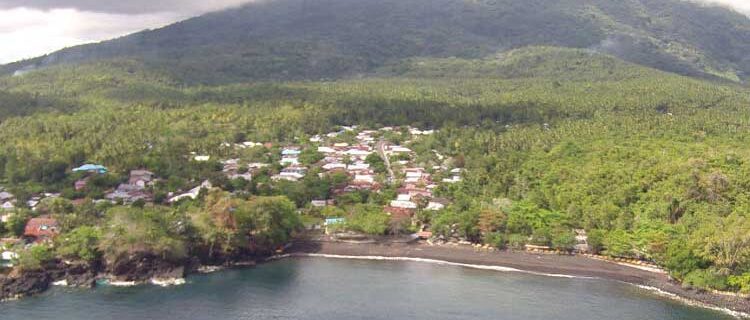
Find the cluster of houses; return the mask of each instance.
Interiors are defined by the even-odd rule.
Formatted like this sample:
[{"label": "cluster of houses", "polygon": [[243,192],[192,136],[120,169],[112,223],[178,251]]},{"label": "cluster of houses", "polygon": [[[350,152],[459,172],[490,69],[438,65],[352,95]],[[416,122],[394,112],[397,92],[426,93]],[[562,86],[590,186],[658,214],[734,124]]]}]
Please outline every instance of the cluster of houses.
[{"label": "cluster of houses", "polygon": [[317,151],[324,155],[322,162],[322,169],[329,173],[341,172],[347,174],[350,178],[348,184],[339,187],[333,190],[333,194],[337,195],[349,192],[362,190],[373,191],[379,190],[381,186],[376,180],[376,174],[370,164],[366,162],[367,157],[374,153],[374,146],[375,140],[372,135],[376,132],[370,130],[360,132],[356,138],[356,143],[352,144],[342,142],[333,144],[328,146],[320,146]]},{"label": "cluster of houses", "polygon": [[130,204],[139,201],[149,202],[153,201],[153,193],[147,189],[155,183],[154,173],[146,170],[131,170],[128,181],[119,185],[114,191],[105,195],[105,198],[111,201],[122,201],[123,203]]},{"label": "cluster of houses", "polygon": [[227,178],[232,180],[237,179],[243,179],[247,181],[252,181],[252,174],[249,168],[240,166],[240,159],[230,159],[222,161],[223,168],[222,171]]},{"label": "cluster of houses", "polygon": [[286,147],[281,150],[281,157],[280,164],[285,167],[276,175],[271,178],[276,181],[285,180],[295,182],[300,180],[306,176],[308,168],[300,164],[299,156],[302,152],[301,147]]}]

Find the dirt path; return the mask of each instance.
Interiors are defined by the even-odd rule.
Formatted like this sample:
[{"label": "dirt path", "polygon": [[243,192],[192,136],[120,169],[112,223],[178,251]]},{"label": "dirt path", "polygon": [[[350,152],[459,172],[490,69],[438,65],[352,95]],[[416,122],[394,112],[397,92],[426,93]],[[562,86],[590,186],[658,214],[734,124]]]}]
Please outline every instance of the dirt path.
[{"label": "dirt path", "polygon": [[383,159],[387,169],[389,175],[389,179],[388,183],[391,184],[395,181],[395,175],[392,169],[390,161],[388,157],[385,153],[385,141],[383,140],[379,140],[376,146],[376,150],[379,156]]}]

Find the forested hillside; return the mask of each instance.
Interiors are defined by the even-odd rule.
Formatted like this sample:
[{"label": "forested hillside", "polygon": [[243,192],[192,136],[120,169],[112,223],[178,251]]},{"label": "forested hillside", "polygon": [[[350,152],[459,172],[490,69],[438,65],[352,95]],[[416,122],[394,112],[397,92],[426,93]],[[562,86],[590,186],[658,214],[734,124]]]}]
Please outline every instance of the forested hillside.
[{"label": "forested hillside", "polygon": [[256,80],[316,80],[358,76],[407,58],[423,57],[442,58],[488,58],[508,50],[533,45],[542,45],[589,49],[614,55],[628,61],[686,75],[741,81],[750,73],[750,20],[738,13],[719,7],[705,7],[694,2],[679,0],[321,0],[274,0],[254,2],[241,8],[205,15],[156,30],[142,32],[111,41],[72,48],[34,59],[4,66],[3,72],[9,74],[27,68],[114,58],[131,58],[168,73],[174,78],[187,83],[229,83]]}]

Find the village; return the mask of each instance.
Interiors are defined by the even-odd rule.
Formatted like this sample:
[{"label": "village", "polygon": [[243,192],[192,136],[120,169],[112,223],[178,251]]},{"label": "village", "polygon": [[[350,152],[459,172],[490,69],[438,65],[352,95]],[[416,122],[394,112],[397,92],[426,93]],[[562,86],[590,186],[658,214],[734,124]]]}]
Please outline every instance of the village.
[{"label": "village", "polygon": [[[306,177],[313,174],[319,179],[333,179],[337,181],[321,194],[312,196],[307,203],[298,203],[298,212],[306,217],[306,228],[310,230],[327,231],[332,236],[357,233],[347,229],[345,210],[330,211],[324,209],[342,207],[344,199],[356,193],[355,200],[362,194],[379,194],[382,211],[389,216],[391,224],[398,223],[415,238],[427,239],[431,237],[428,225],[417,225],[416,215],[420,211],[436,211],[445,208],[452,200],[435,196],[438,186],[461,182],[462,168],[453,167],[448,159],[432,150],[420,167],[415,160],[421,157],[409,147],[413,143],[436,132],[409,127],[385,127],[377,129],[363,129],[356,126],[343,126],[337,131],[311,137],[293,144],[264,143],[247,141],[240,143],[221,143],[222,153],[231,157],[193,152],[185,156],[198,163],[216,161],[220,164],[222,176],[228,181],[240,181],[244,184],[275,185],[302,184]],[[207,178],[197,182],[188,189],[159,195],[157,189],[164,177],[158,177],[154,172],[141,168],[130,169],[127,179],[102,192],[92,193],[87,191],[100,187],[101,181],[113,173],[104,164],[84,164],[71,170],[69,174],[78,177],[72,185],[73,195],[58,193],[40,193],[21,200],[5,189],[0,189],[0,218],[5,226],[15,230],[15,237],[1,238],[2,264],[9,267],[17,256],[14,250],[37,243],[49,243],[62,231],[61,222],[49,211],[50,203],[66,201],[76,207],[87,204],[111,206],[178,205],[183,202],[198,199],[202,191],[221,186]]]}]

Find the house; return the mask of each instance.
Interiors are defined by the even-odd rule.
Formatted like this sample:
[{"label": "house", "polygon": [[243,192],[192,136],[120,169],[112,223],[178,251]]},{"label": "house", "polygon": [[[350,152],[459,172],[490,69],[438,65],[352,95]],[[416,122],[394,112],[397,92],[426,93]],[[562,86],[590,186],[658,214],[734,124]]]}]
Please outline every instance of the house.
[{"label": "house", "polygon": [[212,188],[212,183],[211,185],[210,181],[206,180],[200,185],[192,189],[187,192],[173,197],[168,200],[170,203],[174,203],[187,198],[194,199],[196,199],[202,189],[208,189]]},{"label": "house", "polygon": [[405,194],[410,196],[411,197],[415,197],[419,196],[429,198],[433,197],[432,196],[432,192],[428,190],[414,187],[415,186],[409,186],[402,188],[400,188],[396,191],[400,194]]},{"label": "house", "polygon": [[456,183],[461,181],[461,177],[459,176],[453,176],[450,178],[444,178],[442,181],[442,182],[447,183]]},{"label": "house", "polygon": [[107,168],[101,165],[90,164],[86,164],[74,169],[73,168],[73,172],[84,172],[93,173],[104,174],[108,172]]},{"label": "house", "polygon": [[251,147],[263,146],[263,144],[258,142],[247,141],[242,143],[245,147],[253,148]]},{"label": "house", "polygon": [[0,193],[0,202],[10,201],[16,198],[15,197],[15,196],[9,192],[3,191],[1,192]]},{"label": "house", "polygon": [[411,149],[401,146],[391,146],[389,149],[390,153],[411,153],[412,151]]},{"label": "house", "polygon": [[325,146],[321,147],[318,147],[317,151],[321,153],[327,154],[332,153],[336,153],[336,149],[330,147],[326,147]]},{"label": "house", "polygon": [[366,157],[372,153],[372,151],[364,150],[357,148],[355,149],[354,148],[347,150],[345,153],[350,156],[355,157],[365,158]]},{"label": "house", "polygon": [[27,223],[24,230],[24,237],[34,242],[38,242],[47,241],[52,239],[60,233],[60,227],[56,219],[45,217],[31,218]]},{"label": "house", "polygon": [[347,166],[347,170],[350,171],[362,170],[366,170],[370,168],[370,164],[362,162],[358,162]]},{"label": "house", "polygon": [[434,198],[429,201],[427,206],[424,210],[429,210],[436,211],[444,209],[446,206],[450,204],[450,201],[446,199],[440,198]]},{"label": "house", "polygon": [[0,251],[0,267],[4,267],[6,268],[13,267],[13,263],[18,257],[17,253],[7,250],[2,250],[4,251]]},{"label": "house", "polygon": [[15,206],[13,202],[11,201],[7,201],[3,203],[0,205],[0,209],[4,210],[5,211],[9,211],[15,209]]},{"label": "house", "polygon": [[390,206],[392,207],[406,209],[417,209],[417,204],[411,201],[407,200],[393,200],[390,202]]},{"label": "house", "polygon": [[88,179],[79,179],[81,180],[77,180],[74,184],[74,188],[76,191],[80,191],[86,188],[88,181]]},{"label": "house", "polygon": [[346,169],[347,167],[347,165],[342,163],[329,163],[327,164],[322,166],[323,169],[327,171],[330,171],[340,169]]},{"label": "house", "polygon": [[209,161],[211,157],[207,155],[197,155],[192,158],[196,161],[200,162],[204,162]]},{"label": "house", "polygon": [[326,227],[325,231],[326,235],[330,233],[329,227],[334,226],[344,225],[346,222],[345,218],[326,218],[324,224],[325,228]]},{"label": "house", "polygon": [[128,183],[132,185],[137,185],[141,187],[145,187],[153,182],[154,173],[146,170],[132,170],[130,173],[130,177]]},{"label": "house", "polygon": [[588,244],[588,239],[586,231],[583,229],[575,229],[574,231],[576,235],[576,245],[574,246],[574,250],[578,252],[586,253],[590,251],[590,248]]},{"label": "house", "polygon": [[305,177],[307,170],[307,168],[299,166],[295,166],[293,165],[282,170],[279,174],[272,177],[272,179],[277,181],[281,180],[285,180],[295,182]]},{"label": "house", "polygon": [[242,179],[248,181],[252,181],[252,174],[248,172],[244,173],[233,173],[226,176],[231,180],[240,179]]},{"label": "house", "polygon": [[108,199],[114,201],[121,200],[125,203],[132,203],[141,200],[148,202],[153,201],[153,197],[145,188],[138,185],[126,184],[120,184],[117,189],[113,192],[104,197]]},{"label": "house", "polygon": [[26,203],[26,204],[30,209],[35,210],[37,205],[40,203],[41,199],[41,197],[31,197]]},{"label": "house", "polygon": [[285,156],[284,158],[283,156],[280,162],[281,165],[297,165],[299,164],[299,160],[296,156],[294,157]]},{"label": "house", "polygon": [[355,182],[361,182],[374,183],[375,181],[375,177],[372,175],[355,175],[354,179],[352,180]]},{"label": "house", "polygon": [[323,207],[327,206],[327,201],[325,200],[312,200],[311,203],[312,206],[315,207]]},{"label": "house", "polygon": [[294,148],[286,148],[281,151],[282,156],[298,156],[301,154],[301,150]]}]

